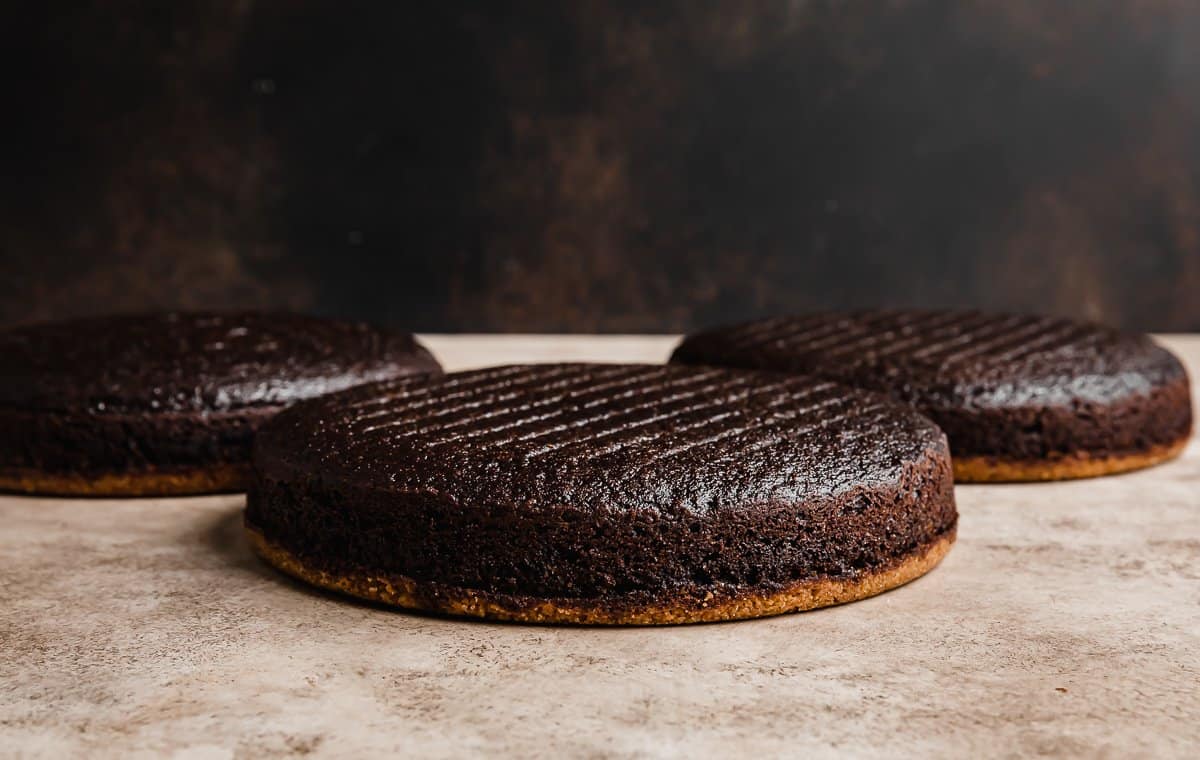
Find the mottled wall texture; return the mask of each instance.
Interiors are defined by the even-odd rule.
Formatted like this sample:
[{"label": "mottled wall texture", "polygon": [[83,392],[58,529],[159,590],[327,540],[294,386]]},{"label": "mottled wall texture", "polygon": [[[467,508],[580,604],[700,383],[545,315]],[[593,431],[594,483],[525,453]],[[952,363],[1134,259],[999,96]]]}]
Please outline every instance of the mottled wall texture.
[{"label": "mottled wall texture", "polygon": [[0,323],[154,307],[280,307],[367,318],[424,330],[663,331],[787,310],[864,305],[964,305],[1070,314],[1157,330],[1200,330],[1200,3],[1193,0],[935,0],[369,3],[286,0],[97,2],[15,3],[3,11],[3,178],[0,182]]}]

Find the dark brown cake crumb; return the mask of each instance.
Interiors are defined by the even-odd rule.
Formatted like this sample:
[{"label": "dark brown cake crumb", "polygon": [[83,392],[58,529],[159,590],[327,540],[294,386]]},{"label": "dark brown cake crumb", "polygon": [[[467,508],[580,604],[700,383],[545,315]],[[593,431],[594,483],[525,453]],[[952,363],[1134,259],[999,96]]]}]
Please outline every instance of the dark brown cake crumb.
[{"label": "dark brown cake crumb", "polygon": [[943,434],[927,419],[883,397],[806,377],[672,366],[570,364],[514,366],[372,385],[296,406],[264,427],[255,448],[256,479],[248,498],[247,524],[311,569],[336,577],[380,576],[516,599],[569,601],[614,610],[684,600],[697,604],[751,592],[765,595],[808,580],[849,579],[890,568],[952,533],[956,520],[948,452]]},{"label": "dark brown cake crumb", "polygon": [[701,332],[687,337],[673,354],[673,363],[806,373],[883,393],[915,406],[945,430],[956,459],[992,460],[1018,466],[1043,467],[1050,460],[1065,473],[1069,460],[1096,462],[1173,451],[1191,433],[1192,415],[1188,376],[1177,358],[1146,336],[1094,325],[1046,317],[947,311],[863,311],[774,318]]},{"label": "dark brown cake crumb", "polygon": [[[440,370],[432,356],[407,333],[295,314],[239,313],[160,313],[84,319],[0,331],[0,484],[10,490],[88,493],[93,485],[104,494],[204,491],[219,483],[226,487],[242,487],[254,432],[263,421],[294,402],[367,382]],[[218,469],[231,475],[214,480],[207,471]]]}]

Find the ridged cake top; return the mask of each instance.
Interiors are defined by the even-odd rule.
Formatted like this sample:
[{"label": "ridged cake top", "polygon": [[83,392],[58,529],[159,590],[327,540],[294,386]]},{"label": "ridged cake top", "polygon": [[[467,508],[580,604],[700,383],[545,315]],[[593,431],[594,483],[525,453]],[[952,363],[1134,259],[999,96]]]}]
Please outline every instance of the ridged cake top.
[{"label": "ridged cake top", "polygon": [[294,407],[264,428],[256,444],[255,461],[264,477],[294,478],[296,473],[369,490],[436,493],[461,504],[507,503],[662,506],[696,511],[844,494],[862,485],[894,485],[906,463],[945,449],[943,434],[925,418],[882,397],[807,377],[676,366],[559,364],[510,366],[366,386]]},{"label": "ridged cake top", "polygon": [[250,407],[275,407],[363,383],[439,368],[431,355],[408,334],[362,324],[280,313],[241,312],[237,313],[155,313],[83,319],[21,327],[0,332],[0,404],[73,413],[110,414],[230,411]]},{"label": "ridged cake top", "polygon": [[1148,391],[1185,375],[1177,359],[1146,336],[1096,325],[1043,316],[998,314],[973,311],[860,311],[819,313],[773,318],[705,331],[687,337],[672,357],[675,362],[806,372],[889,393],[904,400],[925,405],[1019,406],[1029,404],[1070,404],[1075,401],[1106,401]]}]

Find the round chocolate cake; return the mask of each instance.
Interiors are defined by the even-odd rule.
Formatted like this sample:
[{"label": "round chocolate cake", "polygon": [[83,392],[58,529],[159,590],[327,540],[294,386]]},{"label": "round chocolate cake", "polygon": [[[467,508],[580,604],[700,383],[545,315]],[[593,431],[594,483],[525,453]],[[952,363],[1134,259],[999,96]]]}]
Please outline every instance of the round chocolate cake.
[{"label": "round chocolate cake", "polygon": [[674,353],[672,362],[805,373],[884,393],[917,407],[941,426],[951,443],[956,478],[961,481],[1011,481],[1063,479],[1116,473],[1155,464],[1177,455],[1186,444],[1193,424],[1188,376],[1178,359],[1147,337],[1100,326],[1044,317],[948,311],[864,311],[775,318],[707,331],[687,337]]},{"label": "round chocolate cake", "polygon": [[957,518],[948,450],[943,434],[927,419],[883,397],[800,376],[669,366],[564,364],[512,366],[371,385],[296,406],[267,424],[255,444],[255,479],[247,499],[246,526],[255,549],[278,569],[321,587],[400,607],[513,621],[596,624],[664,624],[750,618],[857,600],[905,583],[933,568],[953,543]]},{"label": "round chocolate cake", "polygon": [[440,370],[434,358],[409,335],[370,326],[287,314],[247,313],[162,313],[83,319],[0,331],[0,489],[17,492],[73,495],[164,495],[243,490],[248,477],[251,439],[261,423],[291,403],[368,382]]}]

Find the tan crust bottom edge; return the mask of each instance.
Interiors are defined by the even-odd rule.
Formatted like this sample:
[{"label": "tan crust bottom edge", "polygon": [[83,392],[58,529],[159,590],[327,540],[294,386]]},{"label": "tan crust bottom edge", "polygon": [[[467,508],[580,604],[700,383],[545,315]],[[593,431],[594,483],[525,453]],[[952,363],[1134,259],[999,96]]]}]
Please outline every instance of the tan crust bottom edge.
[{"label": "tan crust bottom edge", "polygon": [[336,575],[308,567],[295,555],[263,536],[256,528],[245,526],[253,550],[269,564],[288,575],[324,589],[383,604],[429,612],[521,623],[598,625],[661,625],[727,621],[764,617],[846,603],[877,595],[912,581],[935,567],[949,551],[956,537],[954,528],[889,568],[850,579],[825,579],[802,582],[782,591],[766,595],[749,594],[725,599],[689,604],[677,602],[618,609],[566,600],[527,601],[455,587],[419,583],[403,576],[378,577],[367,574]]},{"label": "tan crust bottom edge", "polygon": [[1055,459],[1028,461],[1010,461],[985,457],[952,457],[955,481],[960,483],[983,482],[1019,482],[1065,480],[1111,475],[1146,468],[1169,460],[1179,455],[1187,445],[1189,437],[1185,437],[1171,444],[1157,445],[1142,453],[1096,457],[1090,456],[1086,452]]},{"label": "tan crust bottom edge", "polygon": [[100,497],[114,497],[179,496],[244,491],[248,478],[248,467],[236,465],[217,465],[209,468],[180,471],[148,471],[124,473],[108,473],[96,476],[52,474],[26,470],[0,472],[0,490],[34,495]]}]

